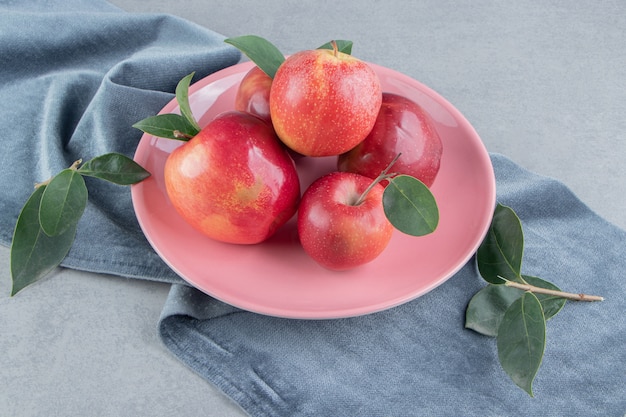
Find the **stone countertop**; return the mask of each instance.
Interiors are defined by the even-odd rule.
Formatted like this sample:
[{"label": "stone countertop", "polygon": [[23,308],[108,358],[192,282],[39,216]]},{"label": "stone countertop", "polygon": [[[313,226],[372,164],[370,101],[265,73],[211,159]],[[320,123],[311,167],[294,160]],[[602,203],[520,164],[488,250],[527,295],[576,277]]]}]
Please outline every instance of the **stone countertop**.
[{"label": "stone countertop", "polygon": [[[271,40],[286,54],[321,45],[333,38],[354,40],[354,56],[400,71],[428,85],[457,107],[476,129],[490,152],[502,153],[529,170],[561,180],[598,214],[622,228],[626,228],[626,135],[626,8],[621,1],[591,2],[525,0],[514,2],[397,1],[305,2],[270,1],[208,2],[198,0],[112,0],[113,4],[131,13],[172,13],[230,37],[253,33]],[[217,416],[224,417],[245,415],[237,406],[171,355],[157,337],[156,326],[169,289],[168,285],[61,269],[17,296],[10,299],[9,248],[0,248],[0,414],[10,416]]]}]

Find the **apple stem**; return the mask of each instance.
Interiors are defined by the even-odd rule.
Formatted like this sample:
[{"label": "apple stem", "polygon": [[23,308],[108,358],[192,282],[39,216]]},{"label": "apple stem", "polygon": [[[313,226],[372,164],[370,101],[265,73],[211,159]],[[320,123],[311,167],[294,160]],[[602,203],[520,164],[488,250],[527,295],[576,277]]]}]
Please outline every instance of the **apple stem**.
[{"label": "apple stem", "polygon": [[331,40],[331,44],[333,48],[333,52],[335,57],[338,57],[338,46],[335,40]]},{"label": "apple stem", "polygon": [[392,177],[396,175],[396,173],[389,174],[388,172],[398,159],[402,153],[398,153],[394,158],[388,165],[369,185],[359,197],[354,204],[354,206],[360,205],[365,199],[370,191],[380,182],[384,180]]}]

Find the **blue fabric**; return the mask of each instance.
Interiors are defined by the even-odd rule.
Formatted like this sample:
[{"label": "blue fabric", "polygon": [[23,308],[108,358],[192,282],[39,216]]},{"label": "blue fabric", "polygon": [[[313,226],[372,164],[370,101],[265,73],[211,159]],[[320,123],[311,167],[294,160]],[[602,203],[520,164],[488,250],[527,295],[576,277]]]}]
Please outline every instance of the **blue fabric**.
[{"label": "blue fabric", "polygon": [[[19,212],[36,183],[48,179],[81,157],[84,161],[108,152],[121,152],[132,158],[141,135],[131,124],[156,113],[173,98],[177,82],[192,71],[197,71],[195,80],[239,61],[240,53],[223,42],[224,37],[187,21],[168,15],[127,13],[103,1],[89,0],[60,0],[43,2],[30,0],[9,1],[1,0],[0,6],[0,123],[2,127],[0,159],[0,244],[9,245]],[[129,188],[87,178],[89,204],[79,226],[75,244],[62,265],[77,269],[171,282],[182,282],[159,258],[143,236],[133,211]]]},{"label": "blue fabric", "polygon": [[552,281],[563,289],[604,295],[606,300],[599,303],[568,302],[562,311],[548,322],[545,357],[534,384],[534,398],[517,388],[500,367],[494,339],[464,329],[464,312],[470,297],[487,284],[478,276],[474,259],[443,285],[422,297],[390,310],[361,317],[326,321],[304,321],[268,317],[239,310],[215,300],[189,287],[174,284],[160,323],[160,333],[166,345],[184,362],[235,400],[252,416],[503,416],[623,416],[626,409],[626,282],[624,278],[626,233],[594,214],[560,182],[525,171],[503,155],[492,155],[497,181],[498,201],[513,208],[521,218],[525,234],[524,273]]},{"label": "blue fabric", "polygon": [[[626,233],[595,215],[559,182],[527,172],[502,155],[491,155],[497,176],[498,201],[512,207],[522,219],[526,240],[524,273],[546,278],[564,289],[607,296],[603,303],[569,303],[548,325],[546,354],[534,386],[536,397],[531,399],[508,379],[499,366],[494,339],[464,329],[464,310],[471,296],[485,285],[472,262],[439,288],[413,301],[387,311],[356,318],[322,321],[279,319],[246,312],[219,302],[186,285],[158,258],[141,233],[132,208],[129,188],[89,180],[90,202],[79,228],[75,245],[63,265],[79,269],[174,283],[158,326],[164,344],[189,367],[225,392],[252,416],[490,416],[521,415],[622,416],[626,411],[626,282],[624,278]],[[239,53],[223,44],[221,36],[170,15],[132,15],[98,0],[14,1],[0,0],[0,120],[3,130],[0,158],[0,242],[8,246],[17,216],[35,182],[45,180],[75,161],[114,151],[132,156],[141,135],[130,125],[159,111],[172,97],[177,81],[189,72],[197,70],[197,78],[239,61]]]}]

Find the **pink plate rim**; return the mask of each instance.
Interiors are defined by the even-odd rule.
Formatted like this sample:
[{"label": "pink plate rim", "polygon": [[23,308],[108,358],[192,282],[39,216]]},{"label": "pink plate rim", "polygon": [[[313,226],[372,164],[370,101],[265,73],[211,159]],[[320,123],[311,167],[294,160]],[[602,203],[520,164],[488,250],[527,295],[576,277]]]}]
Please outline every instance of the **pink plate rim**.
[{"label": "pink plate rim", "polygon": [[[136,215],[143,232],[151,245],[164,262],[192,286],[217,299],[244,310],[271,316],[301,319],[332,319],[358,316],[382,311],[402,304],[422,296],[451,278],[471,259],[488,231],[496,201],[496,182],[489,155],[480,138],[466,118],[449,102],[427,86],[399,72],[371,63],[373,69],[379,73],[384,87],[399,91],[409,91],[420,104],[431,108],[444,143],[444,156],[440,173],[432,188],[442,211],[440,227],[446,229],[440,237],[434,236],[431,245],[439,245],[442,251],[452,243],[460,247],[457,252],[446,261],[446,253],[437,252],[442,264],[438,271],[414,284],[407,276],[396,288],[387,282],[380,284],[369,275],[382,273],[380,269],[361,267],[365,288],[359,288],[360,299],[343,301],[332,297],[345,297],[351,294],[349,286],[344,283],[337,283],[338,291],[345,291],[338,295],[320,290],[319,294],[309,291],[312,287],[303,282],[302,287],[310,289],[302,297],[319,296],[319,301],[306,299],[301,308],[293,299],[288,305],[284,299],[299,295],[297,285],[289,281],[289,294],[281,283],[282,277],[270,277],[272,264],[262,258],[257,264],[237,266],[236,271],[244,275],[246,270],[258,276],[254,280],[263,279],[263,269],[269,267],[266,285],[241,276],[241,285],[222,289],[222,277],[209,274],[189,273],[187,269],[200,266],[191,264],[210,263],[205,259],[184,259],[185,248],[174,248],[168,235],[167,216],[176,216],[172,208],[165,207],[162,214],[147,202],[152,198],[162,206],[170,204],[160,183],[162,179],[155,176],[131,187],[131,196]],[[232,87],[254,65],[250,62],[244,62],[214,73],[192,84],[189,90],[190,103],[198,95],[205,94],[207,89],[220,83],[227,83],[230,89],[222,95],[232,98]],[[167,155],[162,145],[166,140],[143,134],[134,157],[135,161],[144,166],[154,163],[158,172],[158,164],[153,153],[164,153],[159,161]],[[293,271],[309,273],[333,287],[335,272],[327,271],[316,265],[306,264],[305,268],[298,267]],[[462,209],[453,207],[453,199],[455,205],[466,205],[476,212],[474,216],[462,221],[458,219]],[[200,125],[206,124],[212,116],[202,108],[195,108],[191,105],[195,115],[201,114]],[[174,98],[158,114],[178,112],[177,102]],[[231,271],[219,264],[219,259],[211,259],[214,269]],[[218,108],[219,99],[208,97],[205,101]],[[405,236],[398,236],[398,248],[405,248]],[[417,265],[411,272],[417,274],[426,267]],[[444,166],[448,142],[451,155]],[[457,195],[463,194],[464,201],[456,201]],[[454,227],[446,227],[444,222],[453,223]],[[248,247],[241,247],[240,251],[249,251]],[[197,100],[203,106],[204,97]],[[469,230],[456,232],[455,228]],[[229,254],[236,249],[228,248]],[[202,239],[194,235],[192,239]],[[442,196],[441,204],[438,195]]]}]

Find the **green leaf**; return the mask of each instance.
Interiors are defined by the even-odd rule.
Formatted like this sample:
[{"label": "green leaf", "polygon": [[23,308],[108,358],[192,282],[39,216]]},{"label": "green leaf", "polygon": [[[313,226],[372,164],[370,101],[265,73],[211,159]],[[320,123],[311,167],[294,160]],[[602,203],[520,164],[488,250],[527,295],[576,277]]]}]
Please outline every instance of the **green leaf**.
[{"label": "green leaf", "polygon": [[520,298],[513,302],[506,312],[498,330],[498,334],[496,338],[500,364],[516,385],[526,391],[532,397],[532,383],[541,364],[545,347],[546,333],[546,324],[540,302],[534,294],[525,292]]},{"label": "green leaf", "polygon": [[[465,327],[487,336],[496,336],[501,322],[507,309],[516,300],[524,293],[519,289],[502,285],[490,284],[475,294],[470,301],[466,310],[466,318]],[[548,320],[558,313],[563,307],[566,301],[565,298],[542,294],[534,294],[541,304],[545,319]],[[536,277],[522,275],[523,279],[530,285],[553,290],[560,291],[558,287],[551,283]]]},{"label": "green leaf", "polygon": [[280,51],[277,47],[267,40],[261,37],[254,35],[246,35],[238,37],[225,39],[225,42],[234,46],[247,56],[253,62],[271,78],[274,78],[276,72],[285,59],[284,55]]},{"label": "green leaf", "polygon": [[478,249],[477,254],[477,262],[479,271],[481,275],[487,282],[495,284],[500,284],[504,282],[499,276],[514,281],[520,281],[521,267],[523,252],[524,241],[521,223],[517,215],[511,208],[498,204],[495,210],[490,228],[485,238]]},{"label": "green leaf", "polygon": [[465,327],[487,336],[496,336],[505,313],[511,304],[521,296],[523,292],[520,290],[502,285],[496,285],[490,284],[475,294],[470,301],[466,310],[466,316]]},{"label": "green leaf", "polygon": [[197,122],[192,112],[189,102],[189,88],[190,84],[195,72],[193,72],[182,79],[181,79],[177,85],[176,90],[176,97],[182,116],[186,119],[190,126],[195,129],[195,133],[192,134],[192,137],[200,131],[200,127]]},{"label": "green leaf", "polygon": [[383,194],[383,207],[386,215],[391,224],[397,229],[404,233],[415,236],[422,236],[433,232],[437,227],[439,220],[439,213],[436,201],[434,197],[426,185],[417,179],[407,175],[399,175],[393,178],[390,178]]},{"label": "green leaf", "polygon": [[[199,130],[192,126],[184,116],[177,114],[160,114],[162,115],[151,116],[140,121],[134,124],[133,127],[151,135],[162,138],[181,140],[186,141],[199,133]],[[180,132],[188,137],[182,137],[175,132]]]},{"label": "green leaf", "polygon": [[22,209],[15,227],[10,252],[10,265],[12,281],[11,297],[24,288],[42,278],[59,265],[71,248],[76,232],[76,223],[62,233],[51,237],[45,234],[40,226],[39,213],[40,205],[46,186],[41,186],[34,191]]},{"label": "green leaf", "polygon": [[[547,320],[551,318],[561,311],[567,301],[565,298],[551,295],[535,293],[535,295],[540,302],[541,303],[545,318]],[[561,289],[552,283],[537,277],[525,275],[521,277],[529,284],[538,287],[557,291],[561,291]]]},{"label": "green leaf", "polygon": [[[352,50],[353,42],[348,40],[335,40],[336,43],[338,48],[338,51],[347,54],[351,54]],[[316,49],[328,49],[332,50],[333,48],[331,42],[329,42]]]},{"label": "green leaf", "polygon": [[83,213],[87,203],[88,192],[83,178],[75,169],[64,169],[54,177],[45,188],[41,200],[39,210],[39,220],[42,230],[49,236],[56,236],[75,226],[78,222]]},{"label": "green leaf", "polygon": [[129,185],[137,183],[150,176],[150,173],[130,158],[122,154],[116,153],[110,153],[99,156],[88,161],[77,170],[80,174],[97,178],[109,181],[119,185]]}]

